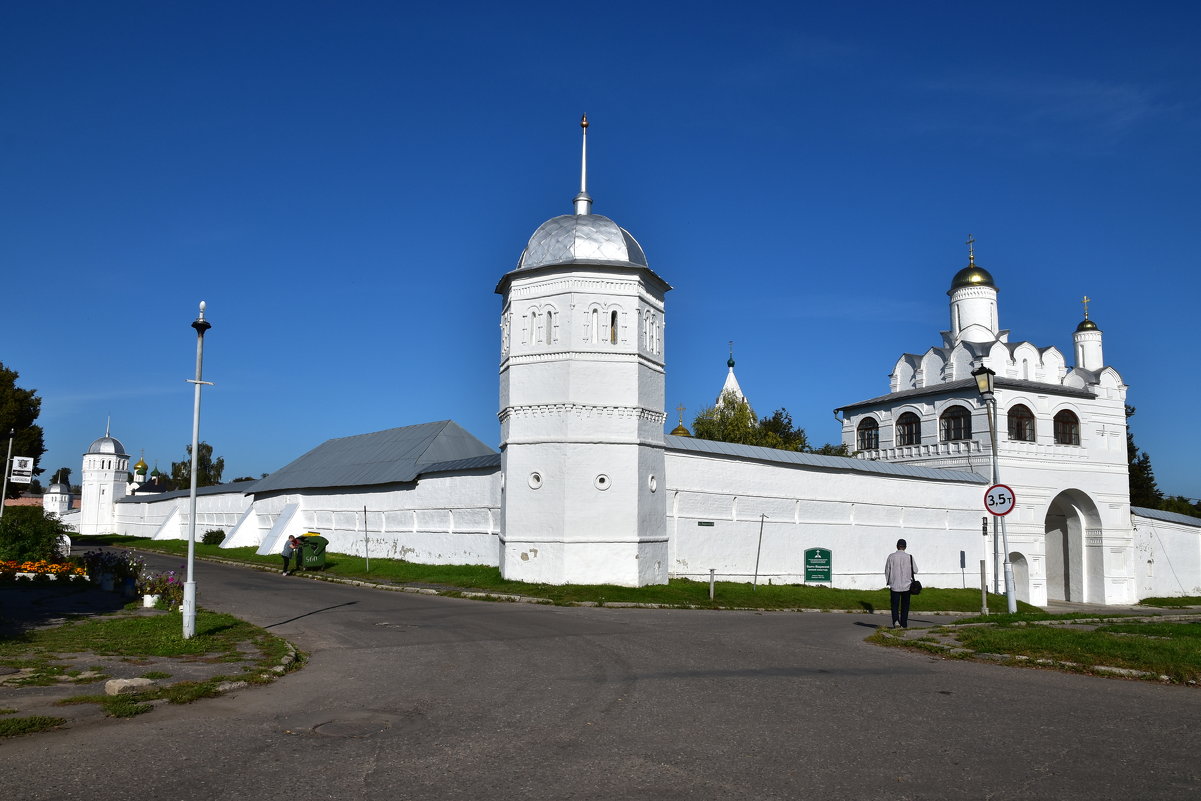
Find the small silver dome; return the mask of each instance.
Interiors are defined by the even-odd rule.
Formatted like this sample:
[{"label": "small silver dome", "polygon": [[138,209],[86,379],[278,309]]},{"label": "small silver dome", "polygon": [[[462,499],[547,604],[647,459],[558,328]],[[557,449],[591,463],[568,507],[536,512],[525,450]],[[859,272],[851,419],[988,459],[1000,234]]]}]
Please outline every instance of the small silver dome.
[{"label": "small silver dome", "polygon": [[60,483],[52,483],[47,491],[48,494],[61,494],[66,495],[70,494],[70,489],[67,485]]},{"label": "small silver dome", "polygon": [[94,441],[89,448],[87,454],[108,454],[124,456],[127,455],[120,441],[110,436],[104,436]]},{"label": "small silver dome", "polygon": [[630,233],[605,216],[592,214],[561,215],[545,222],[533,233],[515,269],[520,270],[552,265],[578,263],[599,263],[618,266],[630,265],[647,268],[648,264],[642,248]]}]

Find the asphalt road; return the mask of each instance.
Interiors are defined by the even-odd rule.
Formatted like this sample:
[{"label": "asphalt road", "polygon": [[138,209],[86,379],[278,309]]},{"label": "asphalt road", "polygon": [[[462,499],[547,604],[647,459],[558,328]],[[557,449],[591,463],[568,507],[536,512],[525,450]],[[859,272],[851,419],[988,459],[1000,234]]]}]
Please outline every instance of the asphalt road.
[{"label": "asphalt road", "polygon": [[[285,637],[311,656],[307,667],[266,687],[249,689],[186,706],[163,706],[141,717],[0,741],[3,794],[8,799],[511,799],[1174,799],[1197,799],[1201,790],[1201,690],[939,659],[862,642],[887,616],[576,608],[480,602],[366,589],[198,562],[200,605],[240,616]],[[151,557],[152,564],[175,568],[177,561]]]}]

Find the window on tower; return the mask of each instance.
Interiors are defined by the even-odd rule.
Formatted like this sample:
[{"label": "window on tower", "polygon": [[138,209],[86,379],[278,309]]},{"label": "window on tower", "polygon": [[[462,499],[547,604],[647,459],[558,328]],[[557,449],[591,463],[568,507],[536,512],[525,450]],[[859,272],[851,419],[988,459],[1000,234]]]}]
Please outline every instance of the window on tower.
[{"label": "window on tower", "polygon": [[610,344],[616,345],[618,340],[618,312],[615,310],[611,312],[610,319],[610,330],[609,334],[610,340]]},{"label": "window on tower", "polygon": [[1054,418],[1054,436],[1056,444],[1080,445],[1080,427],[1078,418],[1072,411],[1064,410],[1056,414]]},{"label": "window on tower", "polygon": [[553,340],[553,319],[554,315],[553,311],[548,309],[545,316],[545,330],[544,334],[545,338],[545,343],[548,345],[552,344]]},{"label": "window on tower", "polygon": [[914,412],[906,412],[898,418],[896,428],[897,446],[909,446],[921,444],[921,420]]},{"label": "window on tower", "polygon": [[1029,408],[1021,404],[1017,404],[1008,411],[1008,424],[1009,440],[1018,441],[1032,442],[1036,441],[1035,428],[1035,418]]},{"label": "window on tower", "polygon": [[590,338],[592,343],[599,343],[599,309],[593,308],[591,314],[591,327]]},{"label": "window on tower", "polygon": [[940,425],[940,441],[954,441],[971,439],[972,435],[971,418],[970,412],[963,406],[951,406],[943,412],[939,419]]},{"label": "window on tower", "polygon": [[863,451],[879,449],[879,423],[873,418],[868,417],[863,419],[857,426],[857,449]]}]

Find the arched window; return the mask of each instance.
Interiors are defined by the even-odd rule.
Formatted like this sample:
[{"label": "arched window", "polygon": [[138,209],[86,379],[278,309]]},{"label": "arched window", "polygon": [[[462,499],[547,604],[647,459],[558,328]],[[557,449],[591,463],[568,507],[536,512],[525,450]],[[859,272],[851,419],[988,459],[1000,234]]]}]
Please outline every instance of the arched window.
[{"label": "arched window", "polygon": [[593,308],[591,314],[591,328],[590,337],[592,343],[599,343],[599,309]]},{"label": "arched window", "polygon": [[548,345],[552,344],[553,340],[553,322],[554,312],[548,309],[548,310],[545,316],[545,331],[544,335],[545,343]]},{"label": "arched window", "polygon": [[1008,424],[1009,440],[1018,441],[1032,442],[1036,441],[1035,428],[1035,418],[1031,411],[1025,405],[1017,404],[1008,411]]},{"label": "arched window", "polygon": [[908,446],[920,444],[921,440],[921,420],[914,412],[906,412],[899,417],[896,424],[896,440],[898,446]]},{"label": "arched window", "polygon": [[618,340],[618,312],[615,310],[611,312],[610,319],[610,344],[617,344]]},{"label": "arched window", "polygon": [[538,316],[537,312],[532,310],[530,313],[528,334],[527,337],[527,344],[532,345],[535,343],[536,337],[536,331],[538,323]]},{"label": "arched window", "polygon": [[961,406],[951,406],[943,412],[940,418],[940,441],[954,441],[971,439],[972,435],[970,411]]},{"label": "arched window", "polygon": [[1080,429],[1078,417],[1072,411],[1064,410],[1054,415],[1054,436],[1056,444],[1080,445]]},{"label": "arched window", "polygon": [[879,426],[877,421],[873,418],[868,417],[863,419],[858,425],[857,430],[857,449],[862,451],[871,450],[877,450],[879,447]]}]

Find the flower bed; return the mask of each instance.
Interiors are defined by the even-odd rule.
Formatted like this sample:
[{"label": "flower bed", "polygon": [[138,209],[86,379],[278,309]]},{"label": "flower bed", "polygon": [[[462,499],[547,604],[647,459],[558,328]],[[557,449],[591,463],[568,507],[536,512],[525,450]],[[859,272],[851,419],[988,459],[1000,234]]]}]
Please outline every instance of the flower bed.
[{"label": "flower bed", "polygon": [[87,572],[83,566],[69,562],[52,562],[45,560],[29,560],[25,561],[5,560],[0,560],[0,580],[35,579],[53,580],[60,578],[71,579],[87,577]]}]

